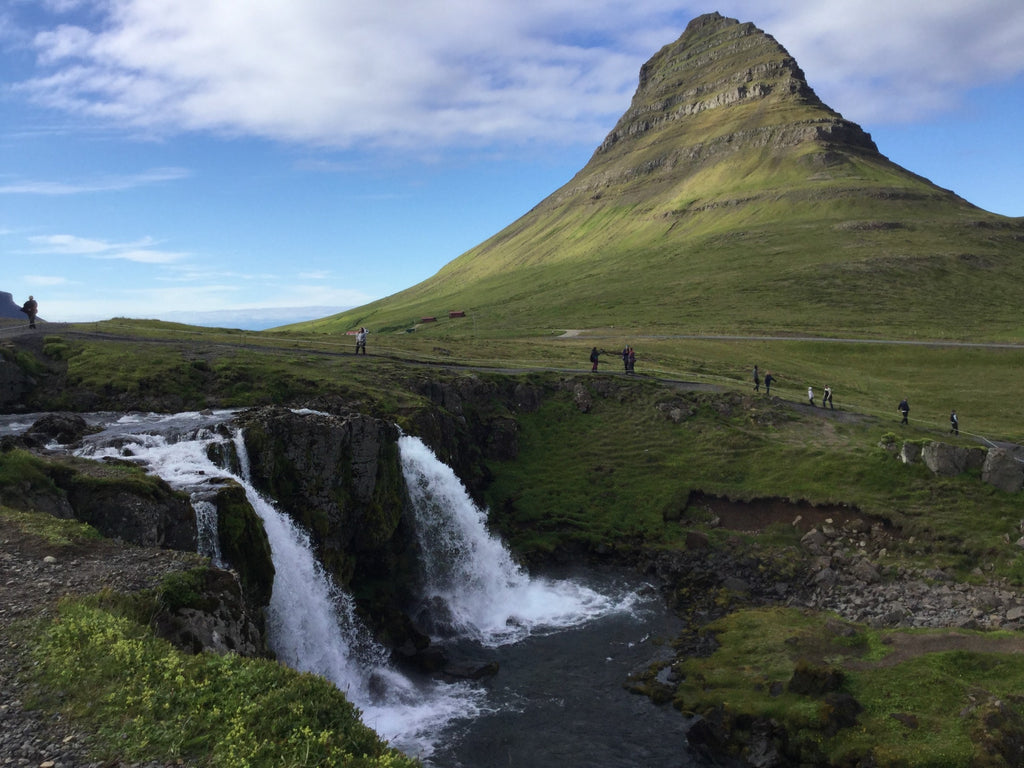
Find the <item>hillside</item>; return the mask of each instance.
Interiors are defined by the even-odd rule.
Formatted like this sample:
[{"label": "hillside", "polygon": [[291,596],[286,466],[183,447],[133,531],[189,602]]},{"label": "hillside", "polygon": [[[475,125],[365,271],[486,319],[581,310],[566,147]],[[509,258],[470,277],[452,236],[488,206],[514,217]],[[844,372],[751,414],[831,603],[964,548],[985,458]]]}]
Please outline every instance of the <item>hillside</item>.
[{"label": "hillside", "polygon": [[475,316],[474,333],[531,334],[566,328],[635,328],[654,333],[821,332],[864,336],[1017,339],[1024,331],[1014,309],[1024,298],[1024,221],[990,214],[886,159],[866,132],[818,100],[797,63],[776,40],[753,25],[711,13],[693,20],[679,39],[654,55],[642,68],[632,104],[577,175],[513,224],[454,260],[429,279],[376,303],[294,328],[340,332],[364,324],[378,331],[403,330],[423,316],[445,316],[452,309]]}]

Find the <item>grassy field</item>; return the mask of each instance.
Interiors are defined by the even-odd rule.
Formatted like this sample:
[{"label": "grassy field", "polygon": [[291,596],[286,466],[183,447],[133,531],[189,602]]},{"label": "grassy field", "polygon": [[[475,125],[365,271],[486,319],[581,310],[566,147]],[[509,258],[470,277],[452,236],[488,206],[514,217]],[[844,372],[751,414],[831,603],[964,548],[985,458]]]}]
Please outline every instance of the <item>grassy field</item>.
[{"label": "grassy field", "polygon": [[[488,463],[493,478],[485,493],[492,524],[525,559],[541,559],[556,551],[630,551],[684,548],[687,530],[704,528],[712,546],[738,546],[775,568],[800,561],[796,534],[787,526],[748,536],[715,529],[685,509],[691,491],[742,499],[787,498],[819,505],[846,505],[901,532],[878,566],[944,570],[958,581],[1024,585],[1024,560],[1014,542],[1019,533],[1020,499],[983,484],[977,472],[939,479],[922,466],[904,466],[878,445],[886,433],[915,441],[943,440],[967,446],[1024,438],[1017,383],[1024,350],[1011,348],[833,342],[787,338],[694,338],[645,327],[579,329],[574,337],[555,327],[520,335],[465,318],[443,318],[412,331],[373,332],[366,357],[353,355],[354,339],[344,334],[312,330],[253,333],[120,320],[77,327],[42,340],[43,356],[66,367],[67,387],[53,397],[87,389],[117,402],[190,408],[300,402],[327,395],[403,424],[407,414],[430,405],[410,389],[411,380],[514,377],[546,391],[540,410],[517,414],[519,453],[514,461]],[[669,695],[684,712],[725,707],[736,716],[766,715],[783,719],[807,748],[839,762],[870,747],[882,765],[973,765],[984,704],[968,722],[945,716],[962,710],[983,691],[998,698],[1024,684],[1024,669],[1007,655],[926,655],[912,663],[846,674],[841,688],[864,706],[856,726],[829,735],[823,702],[799,696],[766,696],[770,684],[790,678],[799,665],[873,661],[886,653],[880,631],[855,626],[853,648],[834,638],[828,615],[769,612],[736,604],[736,610],[704,630],[715,634],[721,651],[707,658],[678,661],[686,681]],[[134,636],[116,612],[100,615],[90,604],[67,613],[66,629],[90,633],[89,626],[134,647],[141,641],[150,680],[172,666],[185,678],[166,690],[140,692],[184,711],[198,691],[190,681],[211,672],[169,657],[170,650]],[[804,407],[807,385],[835,389],[836,413]],[[754,364],[778,377],[772,400],[753,392],[749,374]],[[46,640],[45,659],[59,680],[63,642],[85,642],[62,633]],[[912,711],[922,725],[910,738],[891,722],[891,711]],[[628,342],[638,353],[637,376],[623,376],[618,351]],[[141,713],[136,722],[147,740],[174,737]],[[949,680],[937,700],[920,696],[922,679]],[[912,402],[911,424],[901,428],[894,406],[905,395]],[[585,414],[571,395],[576,383],[590,391],[594,404]],[[609,350],[599,374],[588,373],[590,347]],[[961,415],[961,436],[948,436],[948,410],[955,406]],[[236,673],[254,681],[270,673],[256,668]],[[25,351],[7,351],[4,356],[25,362]],[[832,648],[825,655],[810,652],[810,646]],[[196,737],[219,739],[217,728]],[[957,678],[951,671],[958,665],[969,672]]]}]

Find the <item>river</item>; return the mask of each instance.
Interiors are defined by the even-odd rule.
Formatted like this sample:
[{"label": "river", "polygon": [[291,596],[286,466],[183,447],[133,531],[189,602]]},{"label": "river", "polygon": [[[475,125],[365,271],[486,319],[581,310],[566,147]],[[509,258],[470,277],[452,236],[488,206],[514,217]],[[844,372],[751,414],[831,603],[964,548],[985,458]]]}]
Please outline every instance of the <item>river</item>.
[{"label": "river", "polygon": [[[337,588],[314,560],[307,536],[247,481],[210,462],[207,444],[232,439],[245,465],[244,446],[237,431],[231,439],[211,427],[231,419],[231,411],[209,414],[89,414],[86,421],[103,429],[74,451],[81,456],[129,458],[200,500],[203,486],[216,477],[230,477],[242,484],[269,534],[276,573],[268,621],[269,643],[285,664],[329,678],[363,711],[364,721],[397,747],[435,768],[633,768],[680,768],[713,764],[689,751],[685,736],[687,721],[670,706],[659,706],[623,687],[630,674],[669,654],[667,643],[683,628],[653,587],[631,572],[612,570],[530,574],[521,569],[503,543],[487,530],[486,513],[472,502],[458,478],[416,438],[402,436],[399,444],[424,556],[421,615],[431,613],[433,638],[454,656],[497,665],[497,673],[481,681],[450,683],[413,678],[395,668],[354,616],[350,598]],[[34,421],[34,416],[0,416],[0,435],[21,433]],[[208,546],[205,552],[216,561],[218,552]]]}]

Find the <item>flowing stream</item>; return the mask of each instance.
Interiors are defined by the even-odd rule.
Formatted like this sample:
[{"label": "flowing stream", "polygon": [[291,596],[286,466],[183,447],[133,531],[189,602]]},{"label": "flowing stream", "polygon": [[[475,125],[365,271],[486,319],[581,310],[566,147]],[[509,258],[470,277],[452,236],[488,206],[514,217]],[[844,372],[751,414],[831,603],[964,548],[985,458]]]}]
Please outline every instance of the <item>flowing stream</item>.
[{"label": "flowing stream", "polygon": [[[669,707],[660,708],[622,688],[627,675],[665,651],[658,643],[675,635],[681,627],[652,589],[631,575],[608,572],[532,576],[519,567],[501,541],[487,530],[485,511],[476,506],[453,471],[438,460],[417,437],[400,437],[401,457],[421,547],[423,592],[417,617],[438,642],[460,657],[498,665],[498,673],[486,681],[449,683],[413,678],[390,665],[387,650],[376,643],[354,612],[351,598],[334,584],[315,559],[306,533],[251,486],[247,473],[248,463],[240,431],[228,438],[214,427],[230,419],[231,411],[210,414],[142,415],[96,414],[88,420],[104,429],[86,439],[77,453],[94,458],[130,458],[192,496],[199,518],[201,551],[218,563],[215,511],[207,501],[212,480],[232,478],[241,484],[267,531],[276,572],[268,618],[268,642],[284,664],[331,679],[362,711],[364,721],[393,745],[437,768],[563,767],[567,766],[673,768],[705,765],[686,751],[684,718]],[[238,476],[212,462],[207,452],[209,444],[232,440],[243,468]],[[0,434],[27,427],[7,416]]]}]

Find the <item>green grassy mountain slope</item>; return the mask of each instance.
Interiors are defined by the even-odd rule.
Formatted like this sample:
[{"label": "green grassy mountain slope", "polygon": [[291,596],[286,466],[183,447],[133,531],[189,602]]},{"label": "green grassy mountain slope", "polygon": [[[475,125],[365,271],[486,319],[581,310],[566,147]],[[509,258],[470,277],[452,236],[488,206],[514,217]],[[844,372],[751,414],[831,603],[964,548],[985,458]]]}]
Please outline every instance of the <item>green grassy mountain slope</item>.
[{"label": "green grassy mountain slope", "polygon": [[817,98],[794,59],[770,36],[751,25],[711,13],[693,20],[679,39],[661,50],[643,67],[632,104],[584,168],[573,179],[503,231],[449,263],[429,280],[363,308],[301,326],[310,330],[344,330],[362,324],[380,331],[404,329],[419,318],[462,309],[476,318],[474,330],[528,335],[560,328],[616,327],[680,333],[813,332],[867,336],[1015,339],[1024,335],[1016,309],[1024,298],[1024,220],[990,214],[889,161],[860,127],[844,119]]}]

